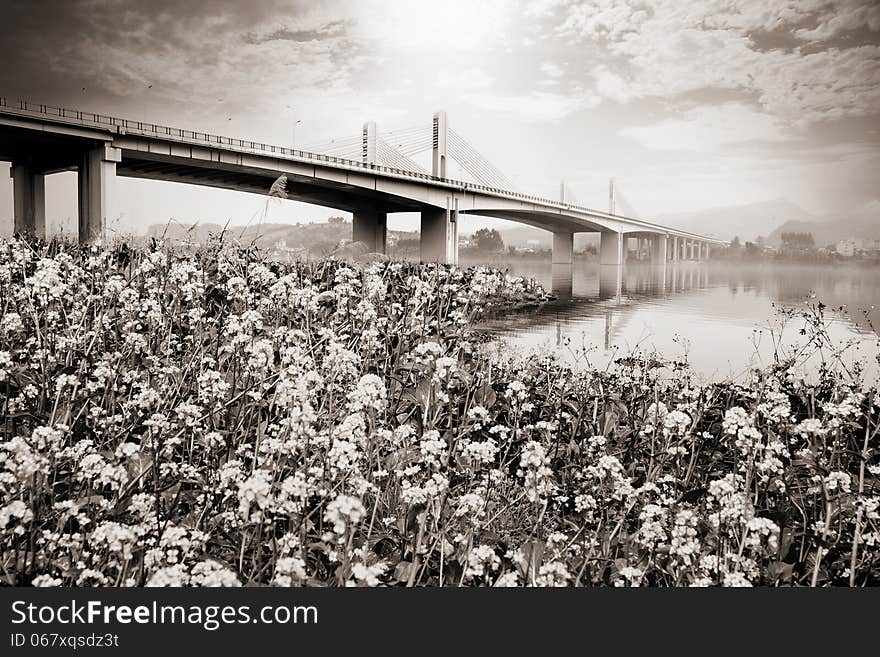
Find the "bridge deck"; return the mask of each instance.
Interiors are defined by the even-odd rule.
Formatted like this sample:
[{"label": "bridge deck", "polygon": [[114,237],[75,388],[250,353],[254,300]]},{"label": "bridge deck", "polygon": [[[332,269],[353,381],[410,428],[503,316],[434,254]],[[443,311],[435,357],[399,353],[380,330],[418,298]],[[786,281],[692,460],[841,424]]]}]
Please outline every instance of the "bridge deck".
[{"label": "bridge deck", "polygon": [[[609,220],[629,225],[629,233],[641,230],[720,244],[721,240],[672,228],[640,219],[600,211],[584,206],[509,190],[412,171],[275,145],[105,115],[22,101],[12,101],[0,96],[0,117],[18,117],[38,121],[44,124],[44,131],[51,131],[53,126],[70,129],[77,128],[104,134],[108,142],[119,136],[135,137],[183,145],[204,147],[349,171],[367,173],[385,178],[424,184],[443,189],[533,204],[537,209],[555,213],[569,213],[587,218]],[[141,177],[153,177],[167,179],[174,167],[131,162],[120,167],[120,174]],[[251,191],[262,191],[262,181],[255,179],[242,182],[242,188]],[[182,182],[200,182],[191,176],[187,181],[185,173],[176,179]],[[313,197],[312,202],[321,203],[319,194]],[[402,207],[400,212],[412,208]]]}]

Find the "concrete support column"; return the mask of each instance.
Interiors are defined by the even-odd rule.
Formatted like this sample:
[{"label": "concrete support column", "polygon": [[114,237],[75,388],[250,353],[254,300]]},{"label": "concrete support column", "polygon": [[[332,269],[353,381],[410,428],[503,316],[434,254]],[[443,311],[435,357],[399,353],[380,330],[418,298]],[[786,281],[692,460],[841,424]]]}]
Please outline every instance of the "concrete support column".
[{"label": "concrete support column", "polygon": [[651,251],[653,264],[664,264],[667,259],[667,237],[664,235],[655,235],[652,239],[652,249]]},{"label": "concrete support column", "polygon": [[554,232],[552,246],[552,264],[572,264],[573,260],[573,233],[565,232]]},{"label": "concrete support column", "polygon": [[458,220],[457,199],[448,199],[449,208],[431,208],[421,211],[420,258],[421,262],[438,262],[448,264],[458,264]]},{"label": "concrete support column", "polygon": [[672,238],[672,261],[678,261],[680,255],[679,244],[679,240],[677,235]]},{"label": "concrete support column", "polygon": [[353,242],[363,242],[367,247],[369,252],[386,253],[387,219],[387,214],[373,208],[356,210],[353,214],[352,237]]},{"label": "concrete support column", "polygon": [[709,261],[710,255],[710,246],[707,242],[705,245],[705,259]]},{"label": "concrete support column", "polygon": [[439,178],[446,178],[447,150],[447,116],[445,111],[434,112],[433,119],[432,165],[432,175]]},{"label": "concrete support column", "polygon": [[35,172],[27,165],[13,163],[10,173],[13,180],[14,223],[14,234],[30,235],[45,239],[45,176]]},{"label": "concrete support column", "polygon": [[623,267],[615,266],[601,266],[599,269],[599,285],[598,296],[599,300],[606,300],[612,298],[620,298],[623,288]]},{"label": "concrete support column", "polygon": [[623,261],[624,236],[620,233],[602,232],[600,240],[600,264],[605,265],[621,265]]},{"label": "concrete support column", "polygon": [[116,164],[121,161],[121,151],[109,145],[102,145],[85,152],[78,167],[79,216],[78,221],[80,243],[92,243],[102,239],[107,220],[111,215],[112,189],[115,183],[116,171]]},{"label": "concrete support column", "polygon": [[551,267],[551,293],[559,299],[570,299],[572,295],[573,279],[573,268],[572,264],[558,263],[553,263]]}]

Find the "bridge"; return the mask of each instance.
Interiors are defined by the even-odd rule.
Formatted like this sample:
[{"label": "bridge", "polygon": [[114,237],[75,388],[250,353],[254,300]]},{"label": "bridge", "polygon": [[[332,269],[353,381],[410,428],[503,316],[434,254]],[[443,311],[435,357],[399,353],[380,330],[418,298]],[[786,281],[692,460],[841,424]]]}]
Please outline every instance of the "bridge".
[{"label": "bridge", "polygon": [[[637,239],[640,253],[649,254],[652,262],[705,259],[721,241],[611,212],[602,212],[559,199],[549,199],[514,191],[501,173],[486,162],[456,133],[448,129],[445,112],[435,113],[427,142],[431,152],[431,171],[422,168],[409,157],[413,148],[426,146],[425,135],[419,131],[414,145],[411,132],[400,149],[377,132],[375,123],[367,123],[358,139],[332,145],[323,152],[307,151],[40,104],[0,98],[0,160],[11,161],[14,201],[14,231],[45,236],[45,176],[62,171],[78,172],[78,233],[81,243],[102,240],[109,215],[115,179],[120,176],[194,184],[283,197],[351,212],[353,216],[353,240],[363,242],[369,251],[385,253],[388,213],[419,212],[421,261],[458,263],[458,218],[462,213],[506,219],[553,232],[552,263],[572,264],[574,233],[600,233],[600,262],[606,265],[622,265],[628,240]],[[476,182],[447,178],[447,167],[452,157],[468,162]],[[334,155],[333,148],[347,152]]]}]

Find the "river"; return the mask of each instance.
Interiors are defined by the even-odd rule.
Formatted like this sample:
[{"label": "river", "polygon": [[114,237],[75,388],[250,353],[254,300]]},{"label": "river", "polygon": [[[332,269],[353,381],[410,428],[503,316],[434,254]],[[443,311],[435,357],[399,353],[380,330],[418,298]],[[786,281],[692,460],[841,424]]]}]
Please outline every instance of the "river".
[{"label": "river", "polygon": [[[572,363],[603,367],[631,351],[656,352],[668,358],[686,359],[701,380],[743,379],[751,369],[773,362],[775,354],[788,353],[806,340],[799,330],[806,324],[801,315],[819,302],[825,303],[824,322],[829,342],[802,366],[811,373],[822,359],[832,360],[831,351],[846,346],[838,362],[851,371],[856,363],[865,363],[865,377],[869,382],[878,380],[878,336],[873,327],[880,327],[880,310],[873,307],[880,299],[880,268],[855,266],[780,264],[765,261],[740,264],[725,262],[689,262],[659,266],[629,263],[621,268],[576,260],[570,271],[542,260],[463,257],[461,265],[482,264],[508,269],[511,274],[532,277],[554,291],[557,298],[536,311],[504,313],[483,323],[481,329],[503,343],[528,352],[554,351]],[[785,320],[784,311],[795,313]]]}]

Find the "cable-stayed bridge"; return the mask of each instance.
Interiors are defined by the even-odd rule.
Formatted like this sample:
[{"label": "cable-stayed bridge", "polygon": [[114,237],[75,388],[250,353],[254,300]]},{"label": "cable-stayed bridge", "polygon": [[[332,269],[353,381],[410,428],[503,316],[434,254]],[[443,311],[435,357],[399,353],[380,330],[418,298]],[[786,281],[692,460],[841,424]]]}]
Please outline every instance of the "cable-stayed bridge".
[{"label": "cable-stayed bridge", "polygon": [[[389,131],[377,132],[375,122],[365,123],[363,133],[305,145],[305,151],[323,153],[352,160],[358,159],[383,166],[403,169],[418,173],[429,174],[433,166],[433,161],[425,168],[414,159],[423,154],[432,154],[435,149],[435,139],[440,142],[445,117],[439,112],[435,125],[430,124]],[[453,176],[488,187],[516,191],[516,185],[455,130],[447,126],[445,136],[447,158],[459,166],[464,176]]]},{"label": "cable-stayed bridge", "polygon": [[[604,264],[622,264],[627,239],[638,238],[653,261],[708,258],[710,245],[723,242],[616,212],[613,188],[607,213],[576,204],[563,183],[558,200],[519,192],[501,171],[480,154],[464,137],[448,127],[446,113],[437,111],[429,125],[379,133],[374,122],[366,122],[360,135],[336,140],[302,150],[52,106],[0,98],[0,159],[12,162],[15,232],[45,234],[45,176],[62,171],[78,172],[78,223],[81,242],[101,240],[111,211],[114,183],[117,176],[162,180],[274,195],[353,212],[353,240],[363,242],[370,251],[385,252],[388,213],[417,211],[420,215],[422,261],[458,262],[458,220],[460,213],[500,218],[538,227],[553,232],[553,263],[571,264],[574,232],[601,233],[600,261]],[[468,180],[449,177],[448,172],[454,163]],[[416,160],[430,153],[430,169]]]}]

